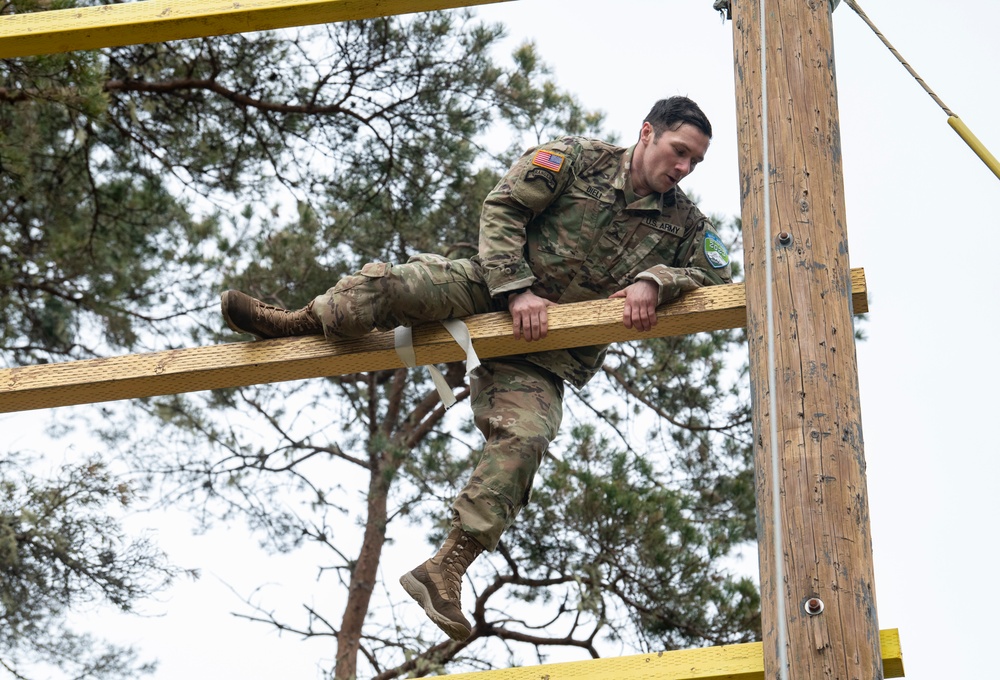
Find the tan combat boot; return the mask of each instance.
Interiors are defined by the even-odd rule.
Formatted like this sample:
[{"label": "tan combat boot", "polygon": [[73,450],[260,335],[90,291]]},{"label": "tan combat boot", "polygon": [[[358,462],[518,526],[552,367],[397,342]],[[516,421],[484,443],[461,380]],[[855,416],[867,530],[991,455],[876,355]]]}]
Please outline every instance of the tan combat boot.
[{"label": "tan combat boot", "polygon": [[239,291],[228,290],[222,293],[221,300],[222,315],[229,328],[236,332],[250,334],[259,339],[265,339],[293,336],[324,334],[320,320],[311,311],[312,302],[306,307],[296,311],[289,311],[276,306],[268,305]]},{"label": "tan combat boot", "polygon": [[470,623],[463,614],[460,602],[462,579],[469,565],[485,550],[480,543],[460,528],[454,527],[436,555],[400,578],[400,583],[409,595],[419,603],[429,618],[452,639],[460,641],[467,639],[471,633]]}]

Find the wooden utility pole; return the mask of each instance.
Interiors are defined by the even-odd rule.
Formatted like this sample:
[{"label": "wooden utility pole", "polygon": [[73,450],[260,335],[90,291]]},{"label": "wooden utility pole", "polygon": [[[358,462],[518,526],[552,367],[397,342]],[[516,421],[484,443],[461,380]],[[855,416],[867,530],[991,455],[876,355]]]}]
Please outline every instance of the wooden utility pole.
[{"label": "wooden utility pole", "polygon": [[[764,0],[765,48],[762,52],[760,0],[732,0],[738,136],[757,485],[758,525],[766,677],[770,680],[782,677],[781,664],[787,659],[787,677],[796,680],[867,680],[883,677],[876,607],[856,357],[854,339],[830,0]],[[768,278],[766,250],[765,190],[769,192],[772,259]],[[773,377],[769,357],[768,313],[773,318]],[[765,179],[764,144],[770,169]],[[766,92],[762,92],[762,68],[766,74]],[[780,509],[775,513],[774,494],[778,494]]]}]

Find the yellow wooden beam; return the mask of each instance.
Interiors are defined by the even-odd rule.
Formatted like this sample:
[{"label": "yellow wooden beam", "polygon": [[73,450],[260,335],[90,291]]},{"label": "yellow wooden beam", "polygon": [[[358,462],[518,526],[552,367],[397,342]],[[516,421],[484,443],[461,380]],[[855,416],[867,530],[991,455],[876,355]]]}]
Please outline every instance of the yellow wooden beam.
[{"label": "yellow wooden beam", "polygon": [[145,0],[145,1],[0,16],[0,59],[145,43],[151,43],[361,19],[493,3],[506,0]]},{"label": "yellow wooden beam", "polygon": [[[682,650],[499,670],[447,675],[453,680],[613,680],[765,680],[763,642]],[[880,633],[885,678],[904,677],[903,664],[898,629],[887,629]]]},{"label": "yellow wooden beam", "polygon": [[[403,365],[395,351],[393,333],[374,332],[359,340],[333,341],[314,336],[226,344],[52,364],[33,365],[0,370],[0,412],[10,412],[301,379],[397,368]],[[623,300],[617,299],[561,305],[549,309],[549,336],[530,344],[513,339],[509,313],[489,313],[466,318],[476,352],[482,358],[606,343],[690,334],[697,332],[743,327],[746,322],[746,298],[743,283],[697,289],[658,310],[658,324],[646,334],[622,326]],[[417,326],[412,336],[418,364],[443,363],[465,359],[463,351],[439,323]],[[855,313],[867,312],[867,289],[863,269],[853,269],[851,275]]]}]

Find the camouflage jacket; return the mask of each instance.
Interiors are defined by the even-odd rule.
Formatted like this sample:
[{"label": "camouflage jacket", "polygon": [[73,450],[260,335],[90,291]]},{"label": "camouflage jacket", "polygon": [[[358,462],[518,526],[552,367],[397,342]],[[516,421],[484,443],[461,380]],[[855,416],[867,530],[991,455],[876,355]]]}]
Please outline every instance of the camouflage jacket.
[{"label": "camouflage jacket", "polygon": [[[642,278],[658,283],[660,305],[698,287],[732,282],[729,254],[710,222],[680,189],[636,198],[628,173],[634,147],[624,148],[587,138],[567,137],[526,151],[486,198],[482,213],[478,256],[474,258],[493,297],[503,297],[509,292],[530,288],[535,294],[560,304],[605,298]],[[608,346],[594,346],[529,354],[526,358],[581,388],[601,367]]]}]

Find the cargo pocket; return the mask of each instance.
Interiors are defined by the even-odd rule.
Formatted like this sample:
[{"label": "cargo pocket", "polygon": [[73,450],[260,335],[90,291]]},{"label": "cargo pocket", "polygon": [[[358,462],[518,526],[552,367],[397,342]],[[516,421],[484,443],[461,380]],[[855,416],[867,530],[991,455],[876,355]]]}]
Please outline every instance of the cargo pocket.
[{"label": "cargo pocket", "polygon": [[376,262],[372,262],[364,265],[358,274],[360,274],[369,278],[380,278],[385,276],[389,271],[391,267],[390,263]]},{"label": "cargo pocket", "polygon": [[412,256],[407,260],[407,265],[413,265],[421,269],[429,281],[437,285],[449,284],[456,282],[481,282],[481,278],[470,260],[452,260],[440,255],[426,253]]}]

